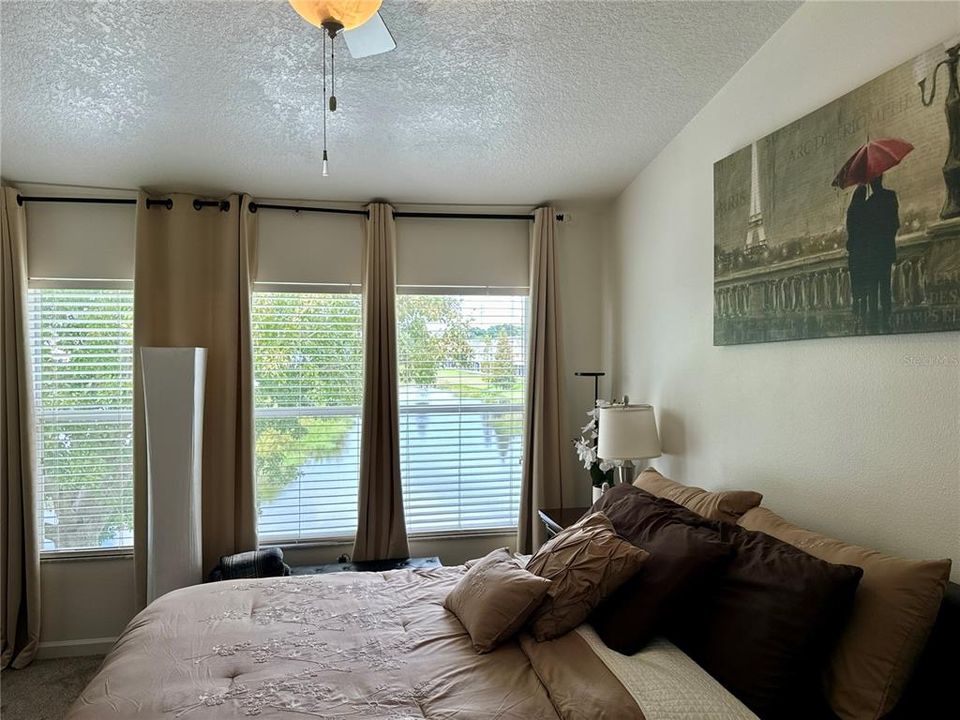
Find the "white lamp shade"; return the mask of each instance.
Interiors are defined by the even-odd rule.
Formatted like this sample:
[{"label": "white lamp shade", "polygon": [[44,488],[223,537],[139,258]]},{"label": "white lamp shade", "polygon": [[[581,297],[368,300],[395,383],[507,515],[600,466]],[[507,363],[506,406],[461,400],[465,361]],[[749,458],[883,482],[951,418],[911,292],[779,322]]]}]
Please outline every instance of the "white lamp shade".
[{"label": "white lamp shade", "polygon": [[601,459],[619,461],[653,458],[661,455],[660,441],[653,406],[642,404],[640,405],[618,405],[600,408],[599,421],[598,455]]}]

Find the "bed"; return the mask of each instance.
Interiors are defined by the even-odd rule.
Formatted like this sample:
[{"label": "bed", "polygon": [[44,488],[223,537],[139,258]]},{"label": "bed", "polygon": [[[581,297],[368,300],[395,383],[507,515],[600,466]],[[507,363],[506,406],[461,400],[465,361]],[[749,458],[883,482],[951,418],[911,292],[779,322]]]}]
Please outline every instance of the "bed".
[{"label": "bed", "polygon": [[587,624],[555,640],[539,643],[522,634],[489,654],[477,654],[458,619],[442,607],[444,598],[466,570],[461,567],[232,581],[190,587],[167,594],[150,605],[131,622],[95,676],[67,714],[67,720],[158,719],[222,720],[228,718],[359,718],[381,720],[575,720],[692,720],[696,718],[743,720],[756,716],[673,645],[661,639],[630,658],[607,649]]}]

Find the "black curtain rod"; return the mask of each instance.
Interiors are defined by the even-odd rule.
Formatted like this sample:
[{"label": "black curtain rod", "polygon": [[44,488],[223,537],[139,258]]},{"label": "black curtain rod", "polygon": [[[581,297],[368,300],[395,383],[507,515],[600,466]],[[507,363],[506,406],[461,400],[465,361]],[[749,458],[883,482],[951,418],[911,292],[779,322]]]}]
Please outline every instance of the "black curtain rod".
[{"label": "black curtain rod", "polygon": [[[533,220],[535,216],[528,214],[493,214],[471,213],[450,213],[399,211],[393,211],[394,218],[480,219],[501,220]],[[368,211],[364,210],[316,207],[276,204],[263,204],[253,202],[249,204],[250,212],[256,212],[260,209],[282,210],[356,215],[369,216]],[[565,216],[561,213],[557,213],[556,219],[561,222]]]},{"label": "black curtain rod", "polygon": [[[532,221],[536,218],[534,214],[495,214],[473,213],[449,213],[427,212],[405,211],[394,211],[394,218],[435,218],[442,219],[446,218],[457,219],[477,219],[500,220],[521,220]],[[562,222],[564,219],[564,213],[557,213],[555,219]]]},{"label": "black curtain rod", "polygon": [[[434,212],[394,211],[394,218],[476,219],[503,220],[533,220],[535,215],[527,214],[440,213]],[[17,202],[19,206],[26,202],[44,202],[135,205],[138,200],[131,198],[99,198],[77,197],[27,196],[17,194]],[[250,202],[248,207],[254,214],[260,209],[354,215],[369,217],[368,210],[316,207],[280,204],[273,204]],[[224,200],[206,200],[194,199],[193,206],[197,211],[205,207],[218,207],[221,212],[229,211],[231,202]],[[155,200],[147,198],[146,203],[148,208],[160,206],[170,209],[174,206],[172,199]],[[563,222],[564,217],[563,213],[558,213],[556,219]]]},{"label": "black curtain rod", "polygon": [[206,200],[194,199],[192,204],[195,210],[199,211],[206,207],[218,207],[221,212],[227,212],[230,208],[230,202],[226,200]]},{"label": "black curtain rod", "polygon": [[50,202],[102,204],[136,204],[137,200],[133,198],[101,198],[79,197],[59,197],[37,196],[25,196],[18,194],[17,199],[18,206],[26,202]]},{"label": "black curtain rod", "polygon": [[364,210],[299,206],[295,205],[273,204],[250,202],[248,207],[252,213],[256,213],[259,209],[276,210],[286,210],[298,212],[313,212],[335,214],[360,215],[365,217],[369,217],[368,211]]},{"label": "black curtain rod", "polygon": [[[17,194],[17,204],[22,206],[24,202],[74,203],[89,204],[104,204],[135,205],[138,201],[133,198],[101,198],[79,197],[33,196],[25,196]],[[146,205],[148,209],[154,207],[164,207],[171,210],[173,206],[173,200],[169,198],[165,199],[153,199],[147,198]],[[212,204],[219,204],[215,202]]]},{"label": "black curtain rod", "polygon": [[491,214],[469,213],[447,213],[394,211],[394,218],[436,218],[441,219],[445,218],[462,219],[479,219],[502,220],[533,220],[534,215],[522,214]]}]

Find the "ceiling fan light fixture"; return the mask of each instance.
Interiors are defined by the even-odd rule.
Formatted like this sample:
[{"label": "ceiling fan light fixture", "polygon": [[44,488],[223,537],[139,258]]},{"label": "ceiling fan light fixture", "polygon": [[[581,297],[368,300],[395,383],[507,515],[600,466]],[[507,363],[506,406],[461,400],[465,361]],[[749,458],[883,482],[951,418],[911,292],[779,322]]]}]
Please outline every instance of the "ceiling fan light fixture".
[{"label": "ceiling fan light fixture", "polygon": [[291,7],[307,22],[317,27],[324,27],[324,23],[332,20],[342,25],[344,30],[351,30],[364,24],[376,14],[382,5],[382,0],[288,0]]},{"label": "ceiling fan light fixture", "polygon": [[[397,45],[379,14],[382,0],[288,0],[291,7],[308,23],[322,29],[322,83],[323,99],[322,122],[322,148],[321,177],[328,177],[327,126],[327,112],[335,112],[338,106],[335,81],[335,44],[338,36],[343,36],[353,57],[365,57],[390,51]],[[327,45],[328,37],[330,42],[330,94],[327,93]]]}]

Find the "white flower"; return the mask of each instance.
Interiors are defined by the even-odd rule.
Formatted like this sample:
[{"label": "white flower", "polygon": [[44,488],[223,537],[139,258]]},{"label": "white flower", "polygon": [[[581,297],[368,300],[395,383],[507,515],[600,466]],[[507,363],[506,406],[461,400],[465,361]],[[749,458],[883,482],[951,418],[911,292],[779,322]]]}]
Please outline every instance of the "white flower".
[{"label": "white flower", "polygon": [[596,461],[596,449],[589,444],[583,441],[583,437],[579,441],[575,442],[575,447],[580,461],[584,463],[584,468],[589,469],[592,464]]},{"label": "white flower", "polygon": [[597,400],[595,407],[585,414],[590,418],[588,423],[581,428],[581,436],[574,443],[578,458],[584,464],[584,468],[589,470],[591,466],[599,461],[599,468],[605,472],[615,465],[605,460],[600,462],[597,453],[598,425],[599,409],[611,405],[606,400]]}]

